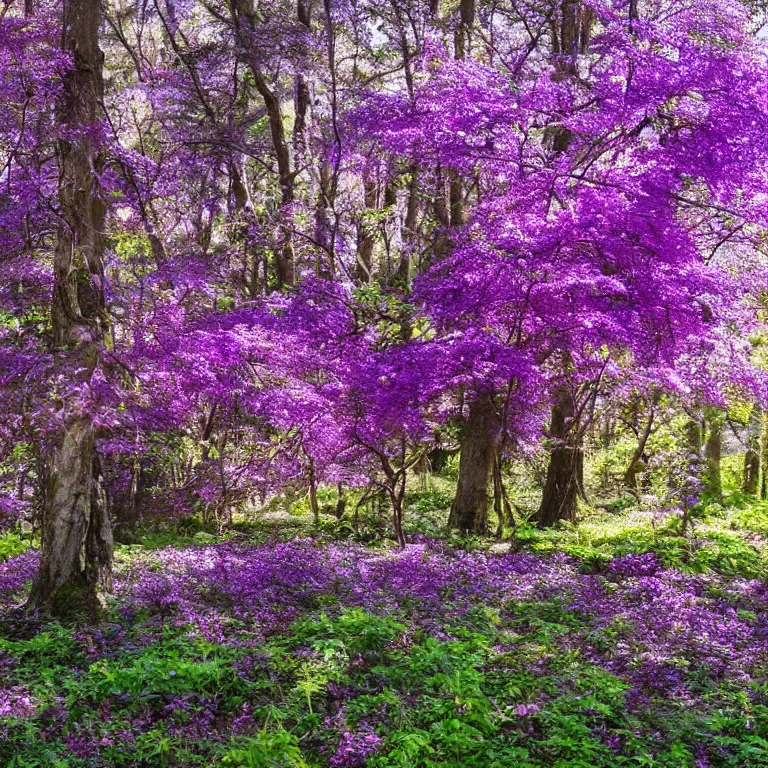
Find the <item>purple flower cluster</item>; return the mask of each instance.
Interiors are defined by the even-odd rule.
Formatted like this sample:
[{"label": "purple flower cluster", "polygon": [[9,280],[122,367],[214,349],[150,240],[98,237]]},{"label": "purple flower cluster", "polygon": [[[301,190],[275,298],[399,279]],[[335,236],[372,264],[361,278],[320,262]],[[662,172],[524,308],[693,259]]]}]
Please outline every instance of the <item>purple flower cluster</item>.
[{"label": "purple flower cluster", "polygon": [[334,768],[359,768],[365,764],[367,758],[379,750],[382,742],[372,728],[363,726],[354,732],[346,731],[342,733],[336,752],[330,759],[330,765]]},{"label": "purple flower cluster", "polygon": [[[519,615],[546,605],[560,611],[569,628],[548,638],[547,655],[530,657],[530,670],[535,676],[560,674],[548,661],[559,653],[577,653],[584,662],[598,666],[625,682],[627,710],[640,714],[650,706],[709,707],[700,683],[736,685],[754,700],[768,654],[768,590],[762,582],[686,574],[662,567],[654,555],[631,555],[615,559],[603,574],[582,574],[577,562],[564,555],[494,554],[481,551],[451,551],[425,539],[402,550],[371,549],[351,543],[320,544],[307,538],[252,547],[234,543],[157,551],[121,571],[115,587],[127,626],[111,624],[80,630],[72,636],[87,659],[118,659],[122,649],[157,643],[158,619],[192,638],[241,649],[231,670],[237,679],[251,683],[271,668],[264,640],[287,632],[299,617],[336,616],[346,609],[359,608],[374,615],[397,616],[408,629],[392,640],[392,647],[407,649],[416,636],[450,640],[490,610],[505,624],[530,631]],[[163,699],[160,709],[132,717],[129,728],[134,738],[161,719],[175,737],[197,739],[216,730],[224,717],[231,734],[249,733],[257,720],[252,703],[246,701],[238,711],[222,715],[215,696],[174,692]],[[328,727],[329,745],[323,748],[332,766],[358,767],[382,746],[381,727],[385,720],[351,726],[341,715]],[[27,717],[39,708],[26,688],[16,686],[0,691],[0,718]],[[6,605],[16,598],[32,556],[23,555],[0,565],[0,583],[16,585],[5,597]],[[531,729],[538,713],[548,705],[547,693],[513,703],[512,712]],[[329,680],[325,693],[340,707],[357,694],[354,688]],[[310,663],[319,658],[315,648],[304,644],[292,650],[295,659]],[[491,651],[500,657],[514,652],[518,641],[500,638]],[[364,669],[367,660],[358,654],[349,664]],[[73,734],[71,748],[74,754],[85,748]],[[604,742],[614,744],[616,736],[606,731]],[[110,720],[109,702],[104,703],[103,718]]]},{"label": "purple flower cluster", "polygon": [[10,688],[0,688],[0,718],[25,718],[34,714],[36,706],[28,689],[22,686],[14,686]]},{"label": "purple flower cluster", "polygon": [[[688,682],[690,668],[704,670],[714,679],[730,678],[747,682],[768,649],[768,625],[760,617],[768,608],[768,592],[758,581],[723,581],[714,576],[688,575],[663,568],[654,554],[623,556],[609,564],[606,576],[581,574],[575,562],[560,554],[546,559],[524,554],[495,555],[482,552],[449,552],[424,541],[400,551],[372,550],[346,542],[321,547],[307,539],[252,548],[230,543],[184,550],[166,549],[155,554],[163,577],[137,566],[118,581],[121,602],[150,608],[194,627],[215,643],[228,641],[242,620],[264,637],[287,630],[295,619],[329,600],[339,608],[356,606],[377,614],[405,613],[416,626],[443,639],[478,605],[496,606],[504,612],[520,604],[557,600],[564,609],[580,615],[584,628],[569,635],[567,643],[580,645],[583,655],[628,680],[638,698],[658,693],[684,699],[691,695]],[[594,632],[611,632],[612,644],[596,646],[590,639]]]},{"label": "purple flower cluster", "polygon": [[10,603],[17,596],[28,582],[32,580],[37,570],[39,559],[38,553],[31,550],[0,564],[0,603]]},{"label": "purple flower cluster", "polygon": [[661,565],[658,560],[657,556],[653,553],[647,553],[638,555],[627,555],[620,557],[614,558],[608,566],[608,570],[612,573],[618,576],[628,577],[633,576],[653,576],[661,569]]}]

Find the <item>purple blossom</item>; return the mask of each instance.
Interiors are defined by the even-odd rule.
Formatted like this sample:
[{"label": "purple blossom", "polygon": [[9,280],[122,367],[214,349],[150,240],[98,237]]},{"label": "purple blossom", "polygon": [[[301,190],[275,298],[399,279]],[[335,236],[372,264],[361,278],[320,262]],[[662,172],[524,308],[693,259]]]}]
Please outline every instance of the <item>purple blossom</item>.
[{"label": "purple blossom", "polygon": [[365,765],[366,759],[378,751],[382,742],[373,729],[368,726],[362,725],[354,732],[346,731],[342,733],[335,753],[330,759],[330,765],[334,768],[358,768]]},{"label": "purple blossom", "polygon": [[0,688],[0,718],[17,718],[22,719],[30,717],[35,713],[37,707],[29,690],[23,686],[14,686],[10,688]]},{"label": "purple blossom", "polygon": [[608,564],[608,570],[615,575],[624,577],[653,576],[660,570],[661,566],[655,553],[646,553],[639,555],[627,555],[615,558]]}]

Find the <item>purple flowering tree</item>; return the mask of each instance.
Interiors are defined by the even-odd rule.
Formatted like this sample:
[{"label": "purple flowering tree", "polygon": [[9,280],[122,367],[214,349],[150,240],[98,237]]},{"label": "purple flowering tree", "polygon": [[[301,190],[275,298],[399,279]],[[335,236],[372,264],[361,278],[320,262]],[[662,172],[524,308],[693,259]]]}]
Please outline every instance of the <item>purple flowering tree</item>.
[{"label": "purple flowering tree", "polygon": [[223,525],[252,501],[307,488],[316,517],[318,486],[339,484],[382,491],[390,500],[395,539],[406,544],[402,523],[407,476],[445,433],[460,433],[459,478],[449,523],[464,532],[486,532],[504,458],[543,445],[549,458],[538,519],[542,526],[573,518],[581,486],[582,440],[606,402],[663,391],[692,410],[724,405],[735,392],[760,400],[761,384],[750,367],[748,334],[758,315],[751,289],[762,282],[766,141],[766,67],[748,8],[725,0],[555,2],[515,9],[465,0],[449,8],[433,2],[215,3],[161,1],[134,9],[79,0],[75,3],[5,3],[2,11],[0,150],[0,401],[9,417],[0,424],[0,514],[4,523],[30,522],[42,535],[42,560],[29,607],[52,608],[74,588],[93,606],[97,587],[108,587],[112,522],[126,539],[141,516],[195,513]]},{"label": "purple flowering tree", "polygon": [[734,271],[733,252],[755,253],[754,232],[764,224],[760,204],[765,144],[765,67],[752,39],[749,15],[729,4],[707,15],[685,2],[638,10],[635,5],[566,3],[553,9],[557,32],[545,31],[540,19],[530,19],[524,34],[506,37],[494,65],[454,60],[437,43],[424,54],[420,86],[412,96],[371,97],[357,119],[385,153],[403,156],[421,165],[452,169],[467,187],[462,204],[467,223],[452,230],[449,250],[428,267],[415,286],[415,297],[442,337],[472,339],[478,354],[472,368],[485,374],[466,397],[473,405],[464,423],[459,488],[451,519],[460,529],[484,531],[494,444],[515,424],[500,424],[502,406],[522,383],[539,376],[553,405],[549,429],[551,459],[538,519],[544,525],[573,517],[579,484],[580,434],[605,375],[657,377],[661,385],[683,393],[694,385],[718,400],[717,376],[704,381],[711,350],[730,358],[733,371],[741,370],[748,270]]}]

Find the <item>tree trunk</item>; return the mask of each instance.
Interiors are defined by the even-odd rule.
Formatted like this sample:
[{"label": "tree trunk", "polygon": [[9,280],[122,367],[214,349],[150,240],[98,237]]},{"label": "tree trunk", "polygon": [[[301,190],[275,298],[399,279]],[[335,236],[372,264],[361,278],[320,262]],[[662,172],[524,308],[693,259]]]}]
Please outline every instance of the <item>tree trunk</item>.
[{"label": "tree trunk", "polygon": [[403,442],[402,466],[399,471],[387,473],[390,483],[388,490],[391,502],[393,519],[393,527],[399,548],[406,548],[406,541],[403,526],[403,508],[406,488],[407,472],[405,461],[405,447]]},{"label": "tree trunk", "polygon": [[309,465],[309,493],[310,507],[312,514],[314,527],[318,528],[320,523],[319,514],[319,507],[317,495],[317,484],[314,461],[310,458]]},{"label": "tree trunk", "polygon": [[550,437],[555,442],[550,452],[548,468],[540,506],[536,516],[539,527],[549,527],[560,521],[576,521],[577,500],[583,486],[583,449],[580,441],[574,436],[576,431],[572,423],[575,408],[572,396],[569,392],[564,391],[559,393],[552,409],[550,429]]},{"label": "tree trunk", "polygon": [[722,493],[721,460],[722,450],[722,416],[716,412],[708,412],[706,420],[709,428],[705,448],[707,471],[707,489],[714,499],[722,504]]},{"label": "tree trunk", "polygon": [[639,489],[637,476],[639,472],[644,470],[645,466],[643,459],[643,451],[639,444],[636,450],[623,477],[623,483],[625,488],[631,492],[634,496],[639,498]]},{"label": "tree trunk", "polygon": [[402,497],[397,493],[391,496],[393,521],[393,527],[398,546],[403,550],[406,546],[406,541],[403,526],[403,504]]},{"label": "tree trunk", "polygon": [[458,486],[449,517],[448,525],[464,533],[486,533],[488,528],[488,512],[490,500],[489,485],[492,472],[498,437],[498,415],[491,395],[483,395],[470,405],[468,417],[462,431]]},{"label": "tree trunk", "polygon": [[576,522],[577,500],[579,492],[580,476],[583,471],[583,451],[581,447],[563,444],[554,448],[551,452],[541,504],[536,516],[539,528],[550,527],[561,521]]},{"label": "tree trunk", "polygon": [[[296,76],[295,85],[294,108],[295,116],[293,132],[293,143],[297,158],[302,158],[305,154],[307,142],[305,133],[306,129],[307,115],[310,107],[311,97],[309,83],[303,74],[299,72]],[[311,33],[312,22],[311,24],[312,3],[304,0],[297,0],[297,21],[304,27],[306,31]]]},{"label": "tree trunk", "polygon": [[416,235],[418,227],[419,199],[419,168],[417,163],[413,163],[410,167],[410,177],[405,219],[403,223],[403,244],[401,250],[401,256],[398,266],[396,276],[398,282],[402,287],[409,288],[413,262],[413,257],[416,251]]},{"label": "tree trunk", "polygon": [[[371,281],[372,271],[372,260],[375,243],[375,226],[363,216],[358,224],[358,243],[355,273],[357,282],[364,284]],[[375,210],[377,202],[377,185],[374,179],[366,175],[363,180],[365,211],[371,213]]]},{"label": "tree trunk", "polygon": [[700,417],[697,415],[695,416],[690,416],[684,428],[686,442],[689,449],[691,459],[695,459],[699,462],[703,443],[703,430]]},{"label": "tree trunk", "polygon": [[250,68],[255,87],[262,98],[266,110],[277,168],[282,208],[281,242],[276,254],[276,278],[278,290],[295,285],[296,273],[293,233],[290,209],[294,201],[294,173],[291,166],[290,149],[285,133],[281,103],[275,92],[269,85],[265,76],[259,56],[259,44],[256,26],[258,17],[257,9],[252,0],[235,0],[230,7],[236,40]]},{"label": "tree trunk", "polygon": [[[535,517],[540,527],[549,527],[560,521],[574,522],[576,518],[578,494],[583,494],[583,448],[574,425],[575,405],[572,394],[565,389],[556,394],[551,416],[550,435],[554,442],[550,455],[541,503]],[[561,0],[558,9],[559,13],[552,18],[552,52],[554,56],[555,73],[552,80],[559,81],[576,77],[578,73],[577,58],[579,51],[580,19],[580,0]],[[557,156],[568,149],[573,136],[569,128],[557,127],[551,133],[551,148]]]},{"label": "tree trunk", "polygon": [[504,533],[504,527],[508,524],[516,529],[516,523],[510,502],[504,486],[502,470],[503,460],[502,449],[501,445],[498,445],[494,459],[493,474],[493,488],[494,492],[493,505],[497,520],[496,536],[497,540],[501,540]]},{"label": "tree trunk", "polygon": [[337,485],[337,501],[335,509],[335,515],[338,520],[342,519],[345,513],[347,502],[343,484],[340,481]]},{"label": "tree trunk", "polygon": [[760,498],[764,499],[768,498],[768,409],[763,411],[762,416],[762,421],[760,441],[760,459],[761,471]]},{"label": "tree trunk", "polygon": [[655,412],[652,404],[645,427],[638,437],[638,444],[627,469],[624,475],[623,481],[626,488],[639,498],[639,489],[637,479],[637,474],[644,465],[644,461],[645,449],[652,430]]},{"label": "tree trunk", "polygon": [[757,494],[760,466],[760,460],[758,452],[752,448],[749,448],[745,455],[743,471],[742,485],[742,489],[746,494],[755,495]]},{"label": "tree trunk", "polygon": [[747,443],[744,461],[742,480],[742,491],[751,495],[756,495],[758,490],[760,467],[760,449],[761,415],[759,408],[753,408],[747,428]]},{"label": "tree trunk", "polygon": [[141,502],[144,481],[141,461],[137,458],[132,461],[130,469],[130,478],[126,489],[117,493],[108,493],[109,507],[113,528],[113,536],[115,541],[122,544],[131,544],[136,542],[136,529],[139,517],[139,506]]},{"label": "tree trunk", "polygon": [[476,11],[475,0],[460,0],[459,7],[459,23],[456,29],[454,38],[455,46],[455,59],[462,60],[466,58],[469,52],[471,38],[472,28],[474,24]]},{"label": "tree trunk", "polygon": [[[98,178],[104,163],[90,128],[98,122],[103,94],[103,55],[97,43],[100,18],[100,0],[69,0],[64,6],[61,48],[72,53],[74,67],[64,76],[64,93],[59,111],[59,122],[69,134],[57,142],[60,171],[59,196],[62,217],[54,257],[54,281],[51,314],[53,347],[56,354],[57,372],[71,388],[87,387],[101,363],[101,348],[109,334],[104,292],[103,239],[105,207],[99,195]],[[96,612],[98,589],[111,587],[112,536],[96,447],[96,432],[92,414],[61,401],[60,432],[47,461],[46,496],[41,529],[41,561],[26,608],[30,610],[41,609],[61,616]]]}]

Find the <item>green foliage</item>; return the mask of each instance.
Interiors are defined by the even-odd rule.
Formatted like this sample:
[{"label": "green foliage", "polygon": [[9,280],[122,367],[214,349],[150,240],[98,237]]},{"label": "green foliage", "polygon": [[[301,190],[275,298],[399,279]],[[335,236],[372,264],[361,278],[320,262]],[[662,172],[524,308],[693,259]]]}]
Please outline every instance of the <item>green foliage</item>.
[{"label": "green foliage", "polygon": [[11,558],[19,555],[25,552],[29,549],[31,542],[17,533],[8,531],[0,534],[0,561],[6,561]]},{"label": "green foliage", "polygon": [[[2,642],[0,653],[16,659],[16,682],[29,684],[35,697],[67,702],[69,721],[95,732],[105,727],[98,717],[101,703],[109,700],[114,734],[123,721],[185,701],[175,717],[181,725],[215,701],[218,711],[236,714],[248,702],[252,713],[243,732],[226,740],[181,738],[160,723],[139,734],[130,751],[110,736],[98,764],[134,766],[240,766],[258,768],[325,768],[329,756],[313,747],[332,708],[334,685],[356,692],[345,708],[346,728],[375,721],[382,746],[366,760],[367,768],[507,768],[512,765],[528,768],[612,768],[619,766],[694,768],[695,757],[688,744],[703,739],[722,745],[741,762],[722,763],[727,767],[768,765],[768,716],[760,705],[750,708],[751,727],[744,728],[743,702],[722,694],[720,713],[707,722],[680,703],[669,703],[664,722],[647,722],[624,708],[628,684],[570,648],[566,639],[581,629],[584,619],[556,599],[481,606],[458,618],[452,630],[455,639],[442,640],[412,629],[405,617],[377,615],[355,607],[335,614],[321,610],[296,621],[289,632],[256,647],[258,663],[246,674],[237,671],[254,650],[189,639],[183,626],[170,629],[149,646],[91,662],[79,654],[72,630],[54,626],[30,640]],[[41,737],[48,716],[12,725],[0,754],[10,766],[62,766],[82,768],[96,763],[69,754],[60,740],[76,735],[67,725],[56,739]],[[621,755],[612,750],[600,734],[606,728],[625,745]],[[655,733],[663,735],[664,750],[657,749]],[[616,642],[609,633],[593,642]]]},{"label": "green foliage", "polygon": [[170,648],[150,648],[132,662],[124,658],[116,662],[109,660],[99,661],[91,665],[85,683],[86,689],[96,698],[129,694],[133,700],[148,699],[163,694],[177,694],[189,691],[206,695],[225,695],[237,689],[237,681],[232,674],[231,665],[220,659],[192,659],[174,647]]},{"label": "green foliage", "polygon": [[335,618],[331,618],[325,613],[308,621],[301,621],[295,624],[290,639],[291,645],[307,645],[317,652],[322,659],[326,660],[342,656],[348,660],[359,654],[372,658],[379,658],[385,649],[389,648],[396,638],[405,631],[406,626],[393,617],[381,616],[367,613],[360,608],[345,611]]},{"label": "green foliage", "polygon": [[11,640],[0,637],[0,654],[14,658],[19,666],[22,677],[31,679],[68,664],[75,663],[81,658],[73,634],[73,630],[57,624],[49,624],[45,631],[24,640]]},{"label": "green foliage", "polygon": [[557,527],[542,530],[524,522],[514,533],[516,546],[541,553],[564,552],[580,560],[586,572],[600,572],[611,559],[630,554],[656,553],[665,566],[695,573],[712,572],[731,577],[764,578],[768,573],[768,521],[768,503],[751,499],[742,499],[743,508],[725,508],[717,504],[704,505],[698,511],[693,530],[686,535],[681,534],[679,517],[672,515],[657,520],[654,513],[633,511],[622,516],[610,513],[592,513],[577,525],[564,523]]},{"label": "green foliage", "polygon": [[239,740],[238,745],[228,750],[221,759],[221,766],[240,766],[244,768],[309,768],[309,764],[304,758],[297,737],[280,727],[276,729],[269,729],[265,726],[255,737]]},{"label": "green foliage", "polygon": [[414,532],[435,536],[441,535],[444,531],[452,501],[452,494],[439,487],[433,487],[428,489],[407,493],[405,500],[405,512],[409,522],[409,529]]}]

